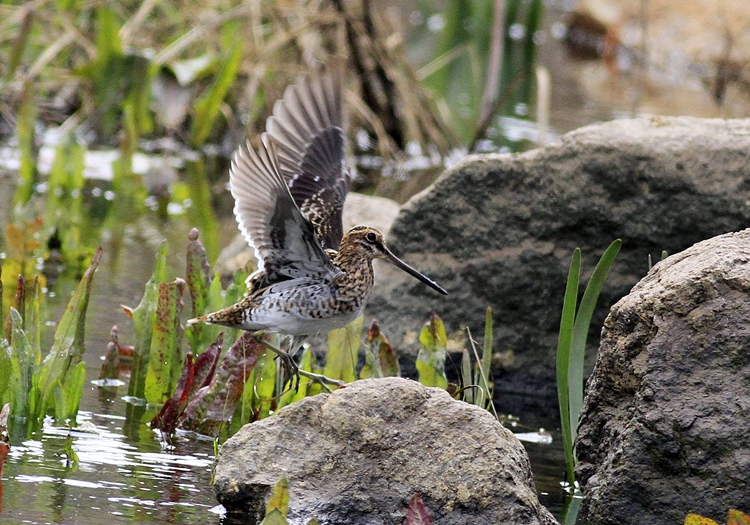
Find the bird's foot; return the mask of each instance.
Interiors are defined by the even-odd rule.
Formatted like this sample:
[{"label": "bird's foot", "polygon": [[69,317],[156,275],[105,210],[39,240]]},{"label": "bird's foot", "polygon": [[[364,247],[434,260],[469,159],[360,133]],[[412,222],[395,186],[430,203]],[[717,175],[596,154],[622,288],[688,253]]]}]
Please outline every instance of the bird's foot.
[{"label": "bird's foot", "polygon": [[297,371],[299,375],[309,379],[314,383],[321,385],[321,387],[329,393],[332,392],[328,385],[335,386],[339,388],[345,387],[345,383],[343,381],[330,378],[324,375],[306,371],[299,369]]},{"label": "bird's foot", "polygon": [[256,335],[257,340],[265,347],[275,353],[280,358],[285,381],[286,383],[286,377],[290,377],[294,390],[297,391],[299,387],[300,376],[304,377],[310,380],[314,383],[320,384],[323,389],[330,393],[329,385],[335,386],[340,388],[346,386],[343,381],[333,379],[323,375],[300,369],[290,354],[274,346]]}]

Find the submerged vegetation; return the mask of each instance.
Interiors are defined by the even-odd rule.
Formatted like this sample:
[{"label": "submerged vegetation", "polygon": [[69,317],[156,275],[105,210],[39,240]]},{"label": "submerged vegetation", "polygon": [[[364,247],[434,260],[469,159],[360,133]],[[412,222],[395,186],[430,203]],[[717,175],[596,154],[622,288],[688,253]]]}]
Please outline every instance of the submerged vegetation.
[{"label": "submerged vegetation", "polygon": [[42,360],[40,303],[43,299],[39,282],[36,278],[28,293],[25,281],[21,274],[18,278],[15,299],[9,310],[9,324],[0,333],[0,405],[9,404],[14,421],[24,420],[30,424],[32,430],[38,427],[46,415],[53,415],[56,421],[74,423],[76,418],[85,380],[85,367],[83,362],[85,322],[93,275],[101,257],[101,249],[95,255],[58,324],[53,343],[47,355]]}]

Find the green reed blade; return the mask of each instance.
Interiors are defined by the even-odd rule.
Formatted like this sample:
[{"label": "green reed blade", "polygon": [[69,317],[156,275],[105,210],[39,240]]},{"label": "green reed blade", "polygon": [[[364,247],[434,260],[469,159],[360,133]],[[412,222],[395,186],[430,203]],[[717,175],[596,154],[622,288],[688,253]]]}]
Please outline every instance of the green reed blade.
[{"label": "green reed blade", "polygon": [[238,72],[242,56],[242,39],[235,39],[234,44],[222,66],[213,84],[200,98],[194,105],[194,114],[191,138],[191,144],[195,147],[202,145],[208,138],[221,111],[221,105],[227,93],[234,82]]},{"label": "green reed blade", "polygon": [[462,352],[461,369],[461,385],[463,393],[462,398],[466,403],[474,404],[476,399],[476,393],[473,387],[475,383],[472,371],[471,360],[468,350],[464,348]]},{"label": "green reed blade", "polygon": [[556,360],[556,368],[558,399],[561,418],[561,429],[568,481],[572,484],[575,478],[574,474],[573,431],[571,427],[569,376],[571,342],[575,317],[581,261],[581,250],[576,248],[570,265],[562,310]]},{"label": "green reed blade", "polygon": [[568,375],[568,382],[570,393],[571,438],[574,443],[577,433],[577,421],[583,404],[584,362],[586,343],[591,319],[599,296],[609,271],[620,249],[622,241],[617,238],[607,249],[601,257],[586,287],[577,312],[571,336]]},{"label": "green reed blade", "polygon": [[[15,308],[11,307],[10,311],[12,340],[11,357],[12,372],[10,377],[11,401],[11,410],[14,415],[23,416],[36,419],[37,415],[35,410],[38,404],[38,395],[30,395],[32,388],[32,377],[34,370],[30,345],[23,330],[23,321],[20,314]],[[34,409],[34,413],[30,413],[29,408]]]},{"label": "green reed blade", "polygon": [[481,359],[478,359],[476,363],[478,370],[477,376],[480,389],[477,393],[475,404],[483,408],[487,408],[487,404],[492,398],[492,392],[490,380],[490,370],[492,357],[493,337],[493,330],[492,309],[488,306],[486,310],[485,327],[483,346]]},{"label": "green reed blade", "polygon": [[19,144],[20,156],[19,178],[20,182],[14,197],[14,206],[25,205],[33,194],[35,185],[38,181],[36,166],[36,130],[35,126],[37,114],[37,110],[34,98],[35,91],[32,82],[26,81],[21,92],[16,124],[16,132]]}]

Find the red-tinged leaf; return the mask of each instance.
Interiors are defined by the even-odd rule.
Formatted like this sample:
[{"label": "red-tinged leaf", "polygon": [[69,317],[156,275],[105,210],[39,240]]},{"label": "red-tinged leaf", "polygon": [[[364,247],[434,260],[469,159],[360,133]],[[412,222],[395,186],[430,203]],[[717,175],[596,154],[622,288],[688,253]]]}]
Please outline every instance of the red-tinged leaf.
[{"label": "red-tinged leaf", "polygon": [[207,303],[208,287],[210,283],[210,267],[205,248],[199,240],[199,231],[194,227],[190,232],[188,237],[189,241],[187,248],[186,259],[186,280],[193,300],[192,313],[194,317],[204,314]]},{"label": "red-tinged leaf", "polygon": [[158,414],[154,417],[150,423],[151,428],[157,428],[168,434],[174,433],[177,425],[177,420],[182,408],[186,403],[194,382],[195,374],[195,367],[192,353],[188,352],[185,358],[185,362],[174,393],[172,397],[166,401]]},{"label": "red-tinged leaf", "polygon": [[134,347],[131,345],[117,345],[120,362],[129,362],[133,360],[134,351]]},{"label": "red-tinged leaf", "polygon": [[405,525],[432,525],[432,520],[428,511],[419,493],[415,493],[413,497],[411,498],[407,512],[407,517]]},{"label": "red-tinged leaf", "polygon": [[222,361],[210,384],[199,389],[192,398],[178,422],[178,426],[183,429],[197,431],[207,435],[216,435],[224,422],[229,420],[243,392],[245,383],[256,364],[259,355],[265,351],[265,347],[253,337],[252,332],[245,332],[233,345],[229,350]]},{"label": "red-tinged leaf", "polygon": [[120,305],[125,314],[132,320],[134,315],[134,310],[131,308],[124,305]]},{"label": "red-tinged leaf", "polygon": [[700,515],[691,513],[687,515],[685,520],[684,525],[720,525],[713,520]]},{"label": "red-tinged leaf", "polygon": [[728,513],[727,521],[727,525],[750,525],[750,515],[744,513],[744,512],[734,509],[730,509]]},{"label": "red-tinged leaf", "polygon": [[379,356],[380,366],[384,377],[400,377],[400,368],[397,355],[392,347],[385,338],[384,336],[380,336],[384,339],[381,342],[379,350]]},{"label": "red-tinged leaf", "polygon": [[374,320],[368,329],[367,334],[368,347],[365,352],[366,363],[360,372],[360,379],[372,377],[396,377],[400,376],[400,368],[398,363],[398,359],[387,339],[381,332],[377,322]]},{"label": "red-tinged leaf", "polygon": [[380,337],[380,329],[379,325],[376,320],[373,320],[367,332],[367,338],[368,344],[373,342],[375,339]]},{"label": "red-tinged leaf", "polygon": [[221,352],[223,344],[223,333],[220,333],[215,342],[210,345],[204,352],[200,354],[196,360],[195,369],[195,379],[191,393],[191,397],[199,388],[209,385],[214,376]]}]

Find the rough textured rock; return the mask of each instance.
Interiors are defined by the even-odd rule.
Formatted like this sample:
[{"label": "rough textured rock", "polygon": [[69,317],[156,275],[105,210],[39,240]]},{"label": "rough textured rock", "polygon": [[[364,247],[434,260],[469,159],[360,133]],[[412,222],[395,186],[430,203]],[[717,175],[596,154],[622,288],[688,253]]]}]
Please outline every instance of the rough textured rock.
[{"label": "rough textured rock", "polygon": [[589,525],[682,523],[687,512],[697,512],[722,523],[731,507],[750,512],[750,435],[748,428],[750,403],[750,229],[704,241],[657,264],[632,292],[613,307],[604,327],[596,368],[588,383],[577,448],[585,496],[580,521]]},{"label": "rough textured rock", "polygon": [[288,478],[290,489],[290,523],[307,523],[314,515],[322,525],[403,524],[409,499],[416,492],[420,493],[436,525],[556,524],[555,520],[538,501],[530,471],[528,456],[518,440],[486,411],[453,399],[442,389],[424,387],[416,382],[397,378],[358,381],[332,394],[315,396],[286,407],[273,417],[245,426],[222,446],[215,474],[215,487],[219,501],[229,510],[238,510],[254,517],[262,512],[271,488],[284,473]]},{"label": "rough textured rock", "polygon": [[647,272],[649,254],[657,262],[663,249],[674,254],[699,241],[750,225],[750,120],[710,120],[683,117],[624,120],[583,128],[565,135],[558,144],[517,155],[474,156],[466,159],[442,176],[433,186],[404,204],[387,240],[394,251],[447,289],[450,295],[444,298],[398,270],[383,264],[367,313],[377,318],[400,352],[416,352],[416,345],[401,345],[403,332],[419,330],[433,308],[444,318],[450,331],[468,323],[474,335],[482,334],[485,308],[492,305],[495,317],[495,352],[513,350],[513,364],[495,373],[500,400],[507,391],[541,395],[554,404],[554,354],[565,282],[573,250],[581,246],[586,280],[604,249],[616,238],[623,239],[623,247],[605,286],[589,337],[589,355],[593,357],[598,343],[598,332],[610,306],[620,298]]}]

